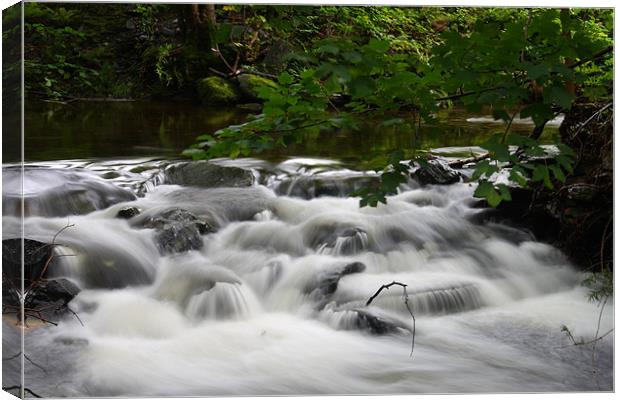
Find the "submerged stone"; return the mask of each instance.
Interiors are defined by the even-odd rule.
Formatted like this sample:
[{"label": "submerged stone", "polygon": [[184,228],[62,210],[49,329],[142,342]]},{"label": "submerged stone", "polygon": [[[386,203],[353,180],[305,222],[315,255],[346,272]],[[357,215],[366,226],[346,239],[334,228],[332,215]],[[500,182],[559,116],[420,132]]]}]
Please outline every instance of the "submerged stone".
[{"label": "submerged stone", "polygon": [[372,334],[381,335],[396,333],[403,329],[405,329],[396,321],[387,319],[387,318],[376,315],[367,310],[359,309],[354,310],[357,314],[357,318],[355,322],[357,329],[365,330]]},{"label": "submerged stone", "polygon": [[357,176],[339,177],[317,176],[308,176],[291,179],[287,179],[281,182],[275,189],[276,194],[309,199],[325,196],[338,197],[348,197],[354,192],[363,188],[375,187],[379,184],[379,176]]},{"label": "submerged stone", "polygon": [[216,231],[212,226],[198,218],[190,212],[186,210],[177,208],[172,208],[150,217],[135,223],[136,226],[153,229],[157,232],[155,236],[156,244],[162,254],[173,253],[179,253],[194,250],[198,250],[203,247],[203,243],[201,235]]},{"label": "submerged stone", "polygon": [[[35,216],[57,217],[86,214],[96,210],[104,209],[116,203],[135,200],[136,196],[132,193],[90,172],[72,169],[34,168],[25,168],[23,176],[23,188],[24,216]],[[21,170],[17,168],[3,168],[3,215],[12,215],[17,216],[21,215],[22,189],[22,177]]]},{"label": "submerged stone", "polygon": [[129,219],[140,214],[140,210],[136,207],[125,207],[118,211],[116,218],[126,219]]},{"label": "submerged stone", "polygon": [[357,227],[335,226],[326,225],[320,228],[315,237],[311,241],[313,247],[317,249],[317,252],[325,254],[346,255],[356,254],[368,248],[368,234],[362,229]]},{"label": "submerged stone", "polygon": [[254,182],[254,176],[251,171],[236,167],[219,165],[205,161],[195,161],[175,164],[168,167],[165,171],[165,183],[186,186],[196,186],[205,188],[226,187],[243,187],[252,186]]},{"label": "submerged stone", "polygon": [[305,293],[313,293],[322,298],[332,295],[337,290],[339,281],[344,276],[362,272],[367,268],[362,262],[353,262],[333,271],[330,271],[320,277],[305,289]]}]

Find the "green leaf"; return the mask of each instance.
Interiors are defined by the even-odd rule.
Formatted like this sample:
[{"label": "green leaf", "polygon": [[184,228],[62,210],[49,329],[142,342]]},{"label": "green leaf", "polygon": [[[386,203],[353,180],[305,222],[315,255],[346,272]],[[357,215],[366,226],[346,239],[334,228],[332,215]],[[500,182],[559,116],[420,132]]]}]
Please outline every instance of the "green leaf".
[{"label": "green leaf", "polygon": [[491,153],[491,157],[496,160],[503,162],[510,161],[510,154],[508,145],[491,140],[489,140],[482,144],[481,143],[481,147],[487,150]]},{"label": "green leaf", "polygon": [[549,168],[553,173],[553,174],[557,180],[563,183],[566,179],[566,177],[562,170],[559,166],[555,165],[553,165],[549,166]]},{"label": "green leaf", "polygon": [[283,71],[278,77],[278,80],[280,84],[285,85],[285,86],[290,84],[293,82],[293,78],[287,71]]},{"label": "green leaf", "polygon": [[509,179],[514,182],[518,183],[521,187],[525,187],[527,185],[527,181],[525,171],[521,168],[517,166],[516,166],[511,169],[509,176]]},{"label": "green leaf", "polygon": [[390,46],[390,45],[389,41],[372,38],[366,46],[363,46],[366,48],[375,52],[380,53],[385,53],[389,50]]},{"label": "green leaf", "polygon": [[495,109],[492,114],[494,119],[496,120],[500,120],[500,119],[506,122],[510,121],[511,119],[511,117],[505,110],[501,109]]},{"label": "green leaf", "polygon": [[534,167],[532,175],[532,181],[535,182],[542,181],[547,188],[552,189],[553,185],[551,181],[549,173],[549,169],[545,165],[539,164]]},{"label": "green leaf", "polygon": [[549,70],[546,65],[540,64],[534,64],[527,62],[523,64],[529,79],[538,80],[545,76],[549,74]]},{"label": "green leaf", "polygon": [[510,191],[508,187],[504,184],[498,184],[496,187],[498,188],[501,196],[502,200],[509,201],[513,200],[512,199]]},{"label": "green leaf", "polygon": [[570,158],[566,156],[562,155],[555,157],[555,160],[563,169],[569,173],[573,173],[573,167],[574,161]]},{"label": "green leaf", "polygon": [[372,79],[362,76],[364,77],[359,77],[352,80],[349,85],[350,89],[351,95],[356,98],[362,98],[370,95],[374,92],[375,88],[375,83]]},{"label": "green leaf", "polygon": [[492,185],[489,181],[483,180],[485,181],[480,181],[474,193],[474,196],[478,198],[486,198],[488,194],[491,190],[494,190]]},{"label": "green leaf", "polygon": [[549,103],[555,104],[561,107],[566,110],[570,109],[571,106],[574,99],[574,95],[566,90],[564,86],[553,86],[547,92],[543,93],[546,94],[546,102]]},{"label": "green leaf", "polygon": [[339,54],[340,48],[333,44],[328,43],[322,45],[317,48],[317,52],[322,53],[327,53],[335,55]]},{"label": "green leaf", "polygon": [[345,60],[351,63],[356,64],[361,62],[362,61],[362,57],[359,52],[352,51],[348,51],[350,52],[344,52],[342,55]]},{"label": "green leaf", "polygon": [[494,189],[491,189],[487,194],[486,198],[488,203],[492,207],[496,207],[500,204],[502,200],[502,196]]},{"label": "green leaf", "polygon": [[540,126],[547,121],[553,119],[554,115],[550,104],[534,103],[525,108],[521,113],[521,117],[525,118],[528,117],[532,118],[536,126]]}]

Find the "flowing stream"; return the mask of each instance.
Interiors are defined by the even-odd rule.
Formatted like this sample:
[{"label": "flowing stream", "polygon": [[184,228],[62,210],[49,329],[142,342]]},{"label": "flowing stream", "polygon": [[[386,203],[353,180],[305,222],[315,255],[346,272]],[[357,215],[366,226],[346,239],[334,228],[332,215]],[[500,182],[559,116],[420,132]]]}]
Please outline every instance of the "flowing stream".
[{"label": "flowing stream", "polygon": [[[33,163],[26,168],[26,195],[32,197],[24,227],[26,237],[48,242],[66,224],[73,224],[57,238],[64,256],[53,273],[70,279],[83,289],[71,303],[81,321],[69,314],[56,326],[30,328],[26,336],[26,372],[25,386],[44,396],[199,396],[222,395],[581,391],[612,389],[613,334],[598,342],[593,363],[592,346],[572,346],[560,327],[567,324],[576,338],[594,338],[600,307],[588,301],[579,274],[554,247],[535,241],[528,232],[504,225],[484,221],[472,195],[474,187],[466,183],[420,187],[414,180],[401,187],[401,192],[376,208],[359,208],[357,199],[346,196],[360,181],[376,179],[372,173],[349,170],[335,161],[293,158],[279,164],[255,160],[221,161],[251,170],[257,183],[245,188],[203,188],[161,184],[165,161],[146,159]],[[185,209],[216,227],[216,232],[201,235],[202,249],[161,255],[155,229],[136,229],[128,220],[115,218],[119,210],[134,205],[146,216],[172,207]],[[101,194],[62,204],[69,209],[89,202],[98,210],[83,215],[61,216],[56,189],[80,184],[78,191]],[[4,169],[5,184],[3,238],[18,235],[20,222],[7,211],[11,167]],[[365,303],[380,286],[395,281],[405,283],[410,306],[416,317],[415,346],[411,355],[413,321],[405,305],[401,286],[382,292],[368,308]],[[602,315],[601,334],[613,326],[613,307],[608,303]],[[3,327],[5,348],[18,336],[6,320]],[[141,194],[135,200],[118,199],[119,190]],[[99,199],[111,196],[122,202],[110,206]],[[5,361],[5,379],[18,372],[6,369],[16,365]]]}]

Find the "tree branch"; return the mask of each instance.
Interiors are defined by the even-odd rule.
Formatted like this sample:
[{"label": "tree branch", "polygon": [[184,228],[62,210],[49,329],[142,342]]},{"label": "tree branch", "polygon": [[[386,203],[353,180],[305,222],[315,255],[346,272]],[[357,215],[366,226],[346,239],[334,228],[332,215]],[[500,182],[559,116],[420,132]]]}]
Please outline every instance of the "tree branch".
[{"label": "tree branch", "polygon": [[394,281],[391,283],[382,285],[368,300],[365,305],[369,306],[372,302],[384,289],[387,290],[391,287],[395,285],[401,286],[403,289],[403,293],[404,303],[408,311],[412,318],[412,343],[411,348],[410,357],[412,357],[414,349],[415,344],[416,324],[416,320],[414,315],[410,307],[408,294],[406,290],[407,285],[400,282]]},{"label": "tree branch", "polygon": [[613,46],[608,46],[608,47],[596,53],[590,57],[579,61],[569,65],[568,67],[573,69],[578,67],[582,65],[595,60],[602,57],[607,54],[613,51]]}]

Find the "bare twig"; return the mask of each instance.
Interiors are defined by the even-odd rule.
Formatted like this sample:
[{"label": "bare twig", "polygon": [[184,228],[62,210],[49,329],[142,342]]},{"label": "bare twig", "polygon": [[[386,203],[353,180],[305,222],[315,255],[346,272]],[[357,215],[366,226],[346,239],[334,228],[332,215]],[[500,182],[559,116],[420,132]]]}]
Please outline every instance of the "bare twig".
[{"label": "bare twig", "polygon": [[384,289],[387,290],[391,287],[395,285],[401,286],[403,289],[403,293],[404,303],[408,311],[412,318],[412,342],[410,356],[412,358],[415,344],[416,324],[416,320],[413,312],[410,307],[408,294],[406,289],[407,285],[400,282],[394,281],[391,283],[382,285],[368,300],[365,305],[369,306],[372,302]]},{"label": "bare twig", "polygon": [[612,106],[613,104],[614,103],[609,103],[606,105],[598,110],[591,116],[582,124],[580,126],[578,130],[572,135],[572,139],[575,139],[578,135],[593,119],[599,115],[608,108]]}]

